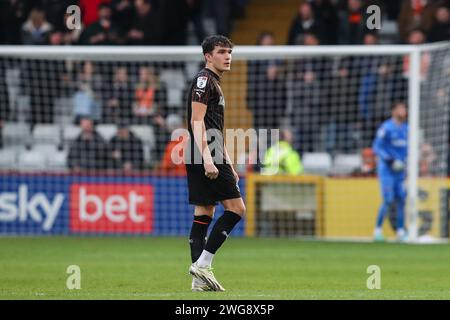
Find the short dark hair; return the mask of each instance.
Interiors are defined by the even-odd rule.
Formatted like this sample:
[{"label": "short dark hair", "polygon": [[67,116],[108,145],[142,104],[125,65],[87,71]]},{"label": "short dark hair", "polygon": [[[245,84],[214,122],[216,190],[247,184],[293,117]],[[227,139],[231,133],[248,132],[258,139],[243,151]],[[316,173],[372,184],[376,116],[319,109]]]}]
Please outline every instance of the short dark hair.
[{"label": "short dark hair", "polygon": [[216,46],[220,46],[228,48],[233,48],[233,44],[231,40],[228,38],[222,35],[212,35],[205,38],[201,45],[202,47],[203,52],[204,56],[207,53],[212,53],[212,52]]},{"label": "short dark hair", "polygon": [[265,30],[266,31],[262,31],[258,36],[257,41],[257,45],[260,45],[262,41],[265,37],[270,37],[274,38],[274,36],[273,32]]},{"label": "short dark hair", "polygon": [[399,105],[403,105],[403,106],[407,107],[406,103],[403,101],[394,101],[396,102],[392,103],[391,107],[391,111],[395,110]]}]

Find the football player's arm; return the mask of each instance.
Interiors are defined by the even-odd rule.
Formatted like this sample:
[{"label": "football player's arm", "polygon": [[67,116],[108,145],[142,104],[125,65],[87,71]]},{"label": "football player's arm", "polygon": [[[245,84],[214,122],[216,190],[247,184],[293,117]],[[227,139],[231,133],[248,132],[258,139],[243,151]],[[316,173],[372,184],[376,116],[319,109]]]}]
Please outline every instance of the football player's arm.
[{"label": "football player's arm", "polygon": [[390,153],[388,152],[386,138],[388,133],[385,128],[381,127],[383,128],[378,129],[373,145],[373,149],[376,155],[380,157],[383,160],[389,162],[389,161],[393,161],[394,159]]},{"label": "football player's arm", "polygon": [[203,161],[204,159],[205,174],[208,178],[215,179],[218,175],[218,171],[213,162],[210,150],[209,149],[207,141],[206,130],[204,119],[207,109],[207,105],[199,102],[192,101],[192,112],[190,121],[193,132],[195,142],[202,155]]}]

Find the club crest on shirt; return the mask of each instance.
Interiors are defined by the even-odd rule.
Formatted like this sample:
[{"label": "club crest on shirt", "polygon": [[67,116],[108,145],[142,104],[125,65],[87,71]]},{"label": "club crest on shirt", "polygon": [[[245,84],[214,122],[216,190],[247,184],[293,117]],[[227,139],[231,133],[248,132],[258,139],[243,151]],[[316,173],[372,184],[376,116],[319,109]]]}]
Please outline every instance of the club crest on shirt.
[{"label": "club crest on shirt", "polygon": [[204,88],[206,85],[208,78],[206,76],[202,76],[197,78],[197,87],[200,88]]}]

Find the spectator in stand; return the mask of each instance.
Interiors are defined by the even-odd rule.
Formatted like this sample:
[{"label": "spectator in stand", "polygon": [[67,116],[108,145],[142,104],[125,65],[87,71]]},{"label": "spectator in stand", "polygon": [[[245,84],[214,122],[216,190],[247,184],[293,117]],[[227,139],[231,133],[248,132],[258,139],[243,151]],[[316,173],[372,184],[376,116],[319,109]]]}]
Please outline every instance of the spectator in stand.
[{"label": "spectator in stand", "polygon": [[111,156],[113,163],[113,168],[126,173],[142,170],[144,161],[143,144],[141,140],[129,129],[127,120],[124,120],[119,122],[117,134],[111,139],[110,144]]},{"label": "spectator in stand", "polygon": [[40,0],[31,2],[39,3],[44,11],[48,21],[53,27],[54,30],[62,30],[66,29],[67,30],[64,17],[69,6],[78,4],[77,1],[71,0]]},{"label": "spectator in stand", "polygon": [[404,42],[407,42],[410,34],[410,30],[419,28],[427,32],[429,31],[432,24],[434,13],[439,3],[438,1],[430,0],[403,0],[398,20],[398,27],[400,39]]},{"label": "spectator in stand", "polygon": [[95,129],[92,119],[84,118],[79,122],[82,130],[80,134],[72,143],[69,150],[68,159],[68,167],[75,173],[80,173],[86,171],[90,171],[98,173],[98,170],[106,169],[110,166],[108,146],[106,142]]},{"label": "spectator in stand", "polygon": [[76,91],[74,97],[74,107],[75,123],[79,123],[82,118],[88,117],[93,120],[98,121],[101,119],[102,97],[102,92],[103,84],[101,75],[95,72],[95,68],[92,62],[86,61],[83,65],[81,73],[77,76],[76,85]]},{"label": "spectator in stand", "polygon": [[133,102],[134,96],[133,89],[129,81],[127,68],[122,66],[116,68],[114,72],[114,77],[112,86],[109,93],[109,97],[106,103],[106,108],[105,112],[104,117],[105,122],[110,123],[119,123],[120,120],[125,120],[130,123],[132,119],[133,113]]},{"label": "spectator in stand", "polygon": [[152,5],[150,0],[135,0],[136,14],[130,26],[130,29],[127,34],[127,43],[133,45],[156,45],[161,43],[161,34],[159,17],[155,7]]},{"label": "spectator in stand", "polygon": [[22,33],[21,29],[22,25],[26,20],[28,13],[26,9],[26,5],[22,1],[12,0],[4,0],[0,2],[0,44],[4,44],[17,45],[22,43]]},{"label": "spectator in stand", "polygon": [[[358,116],[361,122],[362,146],[370,146],[373,140],[376,130],[381,122],[389,116],[390,112],[389,107],[395,101],[407,99],[406,83],[401,74],[402,58],[394,56],[368,56],[357,58],[357,66],[359,82],[358,88],[357,103],[359,109]],[[378,36],[371,32],[364,35],[364,45],[374,45],[378,43]]]},{"label": "spectator in stand", "polygon": [[207,1],[207,9],[211,16],[215,21],[215,25],[216,33],[229,37],[231,33],[232,29],[232,16],[233,4],[239,1],[235,0],[223,0],[219,1]]},{"label": "spectator in stand", "polygon": [[[411,30],[408,35],[407,39],[407,43],[413,45],[417,45],[425,43],[426,39],[426,35],[424,30],[419,28]],[[426,78],[430,64],[430,52],[424,52],[421,56],[421,64],[420,69],[421,79],[423,82]],[[406,80],[409,76],[409,67],[410,62],[409,59],[409,55],[405,55],[403,59],[403,76]]]},{"label": "spectator in stand", "polygon": [[363,176],[375,176],[376,172],[376,157],[374,152],[372,148],[368,147],[369,148],[365,148],[361,151],[362,163],[359,174]]},{"label": "spectator in stand", "polygon": [[30,13],[28,20],[23,24],[22,29],[22,40],[23,44],[28,45],[45,45],[49,43],[49,35],[53,28],[51,24],[47,20],[46,22],[45,13],[42,9],[38,8],[33,8]]},{"label": "spectator in stand", "polygon": [[203,16],[204,0],[187,0],[187,2],[189,10],[189,18],[192,22],[194,27],[194,32],[196,36],[197,44],[201,44],[201,43],[206,36],[206,33],[203,25],[203,21],[204,17]]},{"label": "spectator in stand", "polygon": [[[72,19],[71,15],[66,13],[63,17],[62,21],[63,27],[57,28],[51,33],[50,38],[50,45],[69,45],[78,44],[81,35],[84,29],[84,27],[81,23],[79,27],[72,30],[68,29],[67,24],[68,26],[69,19]],[[70,23],[74,23],[71,20]]]},{"label": "spectator in stand", "polygon": [[350,153],[357,149],[360,138],[358,135],[359,131],[358,103],[357,102],[359,79],[357,71],[357,59],[350,56],[348,57],[342,57],[337,64],[337,69],[331,72],[331,78],[324,79],[324,87],[328,89],[328,96],[324,101],[320,116],[321,127],[323,131],[323,138],[322,145],[327,152],[334,155],[338,152],[345,153]]},{"label": "spectator in stand", "polygon": [[322,44],[329,45],[333,45],[338,44],[338,21],[337,8],[335,4],[330,0],[312,0],[311,3],[315,18],[320,22],[323,27],[322,38]]},{"label": "spectator in stand", "polygon": [[450,40],[450,10],[446,5],[442,5],[437,8],[435,15],[435,20],[431,27],[431,28],[428,34],[428,39],[430,42],[434,42]]},{"label": "spectator in stand", "polygon": [[432,169],[433,169],[432,165],[433,165],[437,158],[435,152],[434,152],[432,144],[425,142],[420,145],[419,173],[421,177],[427,176],[431,176],[434,173]]},{"label": "spectator in stand", "polygon": [[[247,103],[253,115],[253,124],[256,129],[269,129],[279,127],[279,122],[284,114],[286,99],[284,77],[282,65],[280,61],[274,60],[264,60],[256,61],[257,60],[248,62],[248,82]],[[275,41],[274,36],[271,32],[266,31],[261,33],[258,39],[257,44],[261,46],[273,46]]]},{"label": "spectator in stand", "polygon": [[165,98],[165,88],[161,86],[155,73],[154,68],[146,66],[139,67],[139,80],[136,86],[135,93],[135,105],[133,109],[134,118],[138,124],[149,124],[156,122],[164,125],[164,120],[159,109],[162,109]]},{"label": "spectator in stand", "polygon": [[64,90],[64,84],[63,80],[66,70],[64,61],[60,60],[46,60],[44,64],[42,59],[22,59],[20,66],[20,79],[21,93],[25,96],[29,97],[30,106],[28,118],[32,130],[35,124],[50,123],[54,123],[55,107],[55,99],[60,98],[59,94]]},{"label": "spectator in stand", "polygon": [[[247,105],[253,116],[253,126],[256,130],[263,129],[273,129],[279,127],[281,119],[285,115],[286,105],[286,91],[284,71],[281,61],[273,60],[251,60],[248,62],[247,75],[248,82],[247,87]],[[272,46],[275,42],[274,35],[270,32],[265,31],[261,33],[256,43],[261,46]],[[266,150],[261,150],[257,154],[262,156]],[[259,171],[259,165],[256,165],[254,169]],[[262,159],[257,159],[258,164],[262,163]],[[268,139],[270,139],[270,133],[268,133]],[[270,141],[267,142],[270,146]]]},{"label": "spectator in stand", "polygon": [[86,27],[98,21],[99,19],[99,13],[98,9],[101,4],[108,4],[112,1],[110,0],[78,0],[78,4],[81,10],[82,14],[82,22]]},{"label": "spectator in stand", "polygon": [[[310,152],[317,150],[319,145],[320,136],[318,128],[319,128],[323,104],[324,80],[328,76],[324,75],[327,70],[331,70],[330,60],[322,57],[306,57],[293,62],[293,66],[289,69],[290,93],[292,97],[292,109],[290,112],[291,125],[294,133],[293,142],[293,146],[299,153]],[[304,45],[319,45],[320,43],[316,35],[311,33],[306,33],[304,37]]]},{"label": "spectator in stand", "polygon": [[366,20],[365,11],[363,5],[362,0],[347,0],[347,10],[339,11],[339,24],[338,28],[339,38],[339,44],[348,45],[353,45],[362,43],[364,33],[367,31],[366,26]]},{"label": "spectator in stand", "polygon": [[263,167],[261,171],[265,174],[268,175],[280,174],[297,175],[303,174],[304,171],[300,156],[297,151],[296,152],[292,146],[293,138],[292,132],[288,129],[282,129],[280,133],[280,140],[273,144],[265,153]]},{"label": "spectator in stand", "polygon": [[[160,26],[162,34],[161,37],[162,45],[186,45],[187,38],[189,7],[186,0],[164,0],[159,2]],[[218,6],[226,0],[216,1],[213,4]]]},{"label": "spectator in stand", "polygon": [[397,21],[400,13],[401,6],[402,0],[376,0],[376,4],[380,4],[381,9],[387,20],[392,21]]},{"label": "spectator in stand", "polygon": [[86,27],[86,28],[81,35],[80,40],[80,44],[85,45],[109,45],[122,44],[123,40],[118,27],[112,19],[112,10],[109,4],[100,4],[98,8],[98,14],[99,18],[98,21],[93,23]]},{"label": "spectator in stand", "polygon": [[133,5],[133,0],[112,0],[111,5],[113,9],[113,15],[112,19],[116,22],[119,28],[125,33],[129,31],[132,24],[134,20],[135,10],[134,3]]},{"label": "spectator in stand", "polygon": [[314,33],[321,41],[324,36],[324,31],[320,21],[315,18],[314,12],[312,8],[310,3],[306,2],[300,4],[298,8],[298,13],[291,24],[290,31],[289,29],[288,44],[291,45],[297,45],[303,43],[304,41],[303,37],[306,32]]},{"label": "spectator in stand", "polygon": [[[159,167],[159,171],[164,174],[175,175],[186,175],[185,165],[184,161],[185,157],[185,149],[187,141],[189,137],[186,131],[180,131],[180,135],[178,135],[177,140],[171,140],[167,143],[162,160]],[[169,115],[166,121],[167,123],[167,128],[171,135],[175,132],[178,133],[176,130],[183,129],[183,122],[181,118],[177,115]]]}]

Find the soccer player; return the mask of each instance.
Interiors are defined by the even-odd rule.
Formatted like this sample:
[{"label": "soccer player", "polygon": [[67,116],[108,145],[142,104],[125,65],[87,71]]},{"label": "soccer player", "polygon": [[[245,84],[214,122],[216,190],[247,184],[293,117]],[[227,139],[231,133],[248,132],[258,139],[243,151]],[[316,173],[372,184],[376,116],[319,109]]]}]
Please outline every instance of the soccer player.
[{"label": "soccer player", "polygon": [[383,202],[379,210],[374,236],[376,241],[383,241],[384,237],[382,231],[383,220],[392,205],[395,204],[397,211],[397,240],[404,242],[407,236],[404,227],[404,210],[406,195],[404,183],[406,177],[407,143],[408,136],[407,113],[407,108],[404,102],[397,102],[393,104],[391,111],[392,117],[383,123],[378,130],[373,145],[373,149],[378,158],[377,167],[377,175],[379,179],[381,187]]},{"label": "soccer player", "polygon": [[[229,39],[220,35],[214,35],[206,38],[202,44],[203,54],[207,65],[194,77],[189,93],[187,105],[187,114],[190,145],[186,166],[189,194],[189,203],[195,205],[194,218],[189,239],[191,251],[192,264],[188,270],[193,277],[192,291],[221,291],[225,290],[215,278],[211,266],[214,255],[224,242],[236,224],[240,221],[246,210],[238,185],[239,177],[232,166],[231,161],[223,141],[225,101],[220,82],[224,72],[229,71],[231,66],[231,56],[233,45]],[[206,241],[208,227],[212,220],[218,201],[224,206],[224,213],[215,223]]]}]

